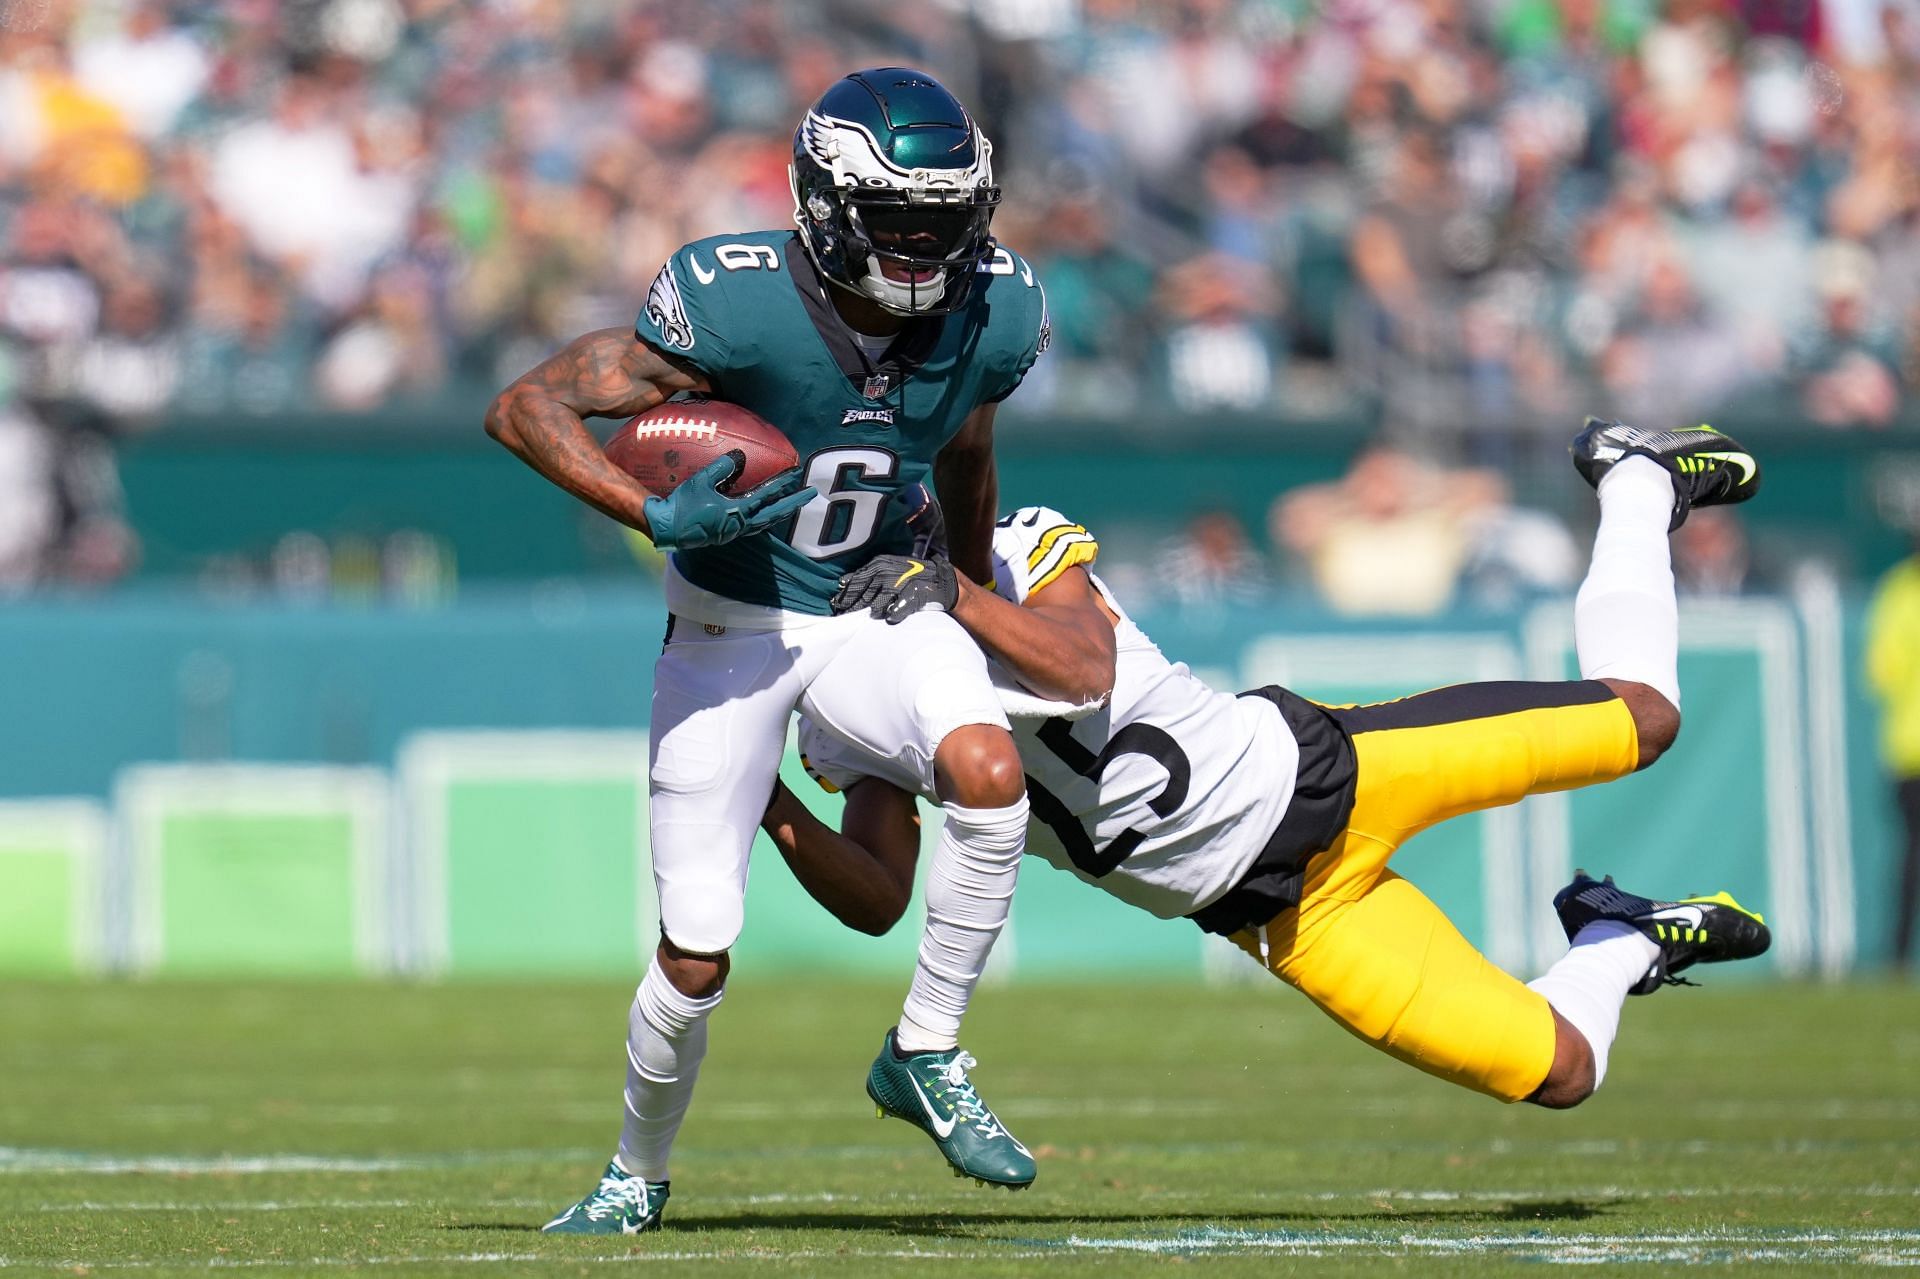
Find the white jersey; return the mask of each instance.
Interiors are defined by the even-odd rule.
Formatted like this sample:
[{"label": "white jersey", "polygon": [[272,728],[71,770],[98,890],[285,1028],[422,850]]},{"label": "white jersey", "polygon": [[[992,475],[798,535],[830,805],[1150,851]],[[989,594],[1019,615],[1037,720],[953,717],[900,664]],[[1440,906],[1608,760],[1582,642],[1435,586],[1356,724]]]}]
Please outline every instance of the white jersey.
[{"label": "white jersey", "polygon": [[[1026,772],[1032,813],[1027,850],[1159,917],[1182,917],[1210,903],[1239,882],[1278,826],[1292,797],[1299,751],[1279,709],[1267,699],[1214,692],[1182,664],[1169,662],[1094,576],[1094,585],[1118,618],[1115,689],[1106,705],[1080,717],[1024,718],[1012,707],[1014,736]],[[1017,605],[1075,565],[1091,567],[1098,544],[1085,529],[1049,508],[1027,507],[998,522],[993,542],[994,591]],[[831,737],[803,718],[800,745],[814,774],[842,788],[861,776],[879,777],[932,797],[932,776],[907,761],[876,758]]]}]

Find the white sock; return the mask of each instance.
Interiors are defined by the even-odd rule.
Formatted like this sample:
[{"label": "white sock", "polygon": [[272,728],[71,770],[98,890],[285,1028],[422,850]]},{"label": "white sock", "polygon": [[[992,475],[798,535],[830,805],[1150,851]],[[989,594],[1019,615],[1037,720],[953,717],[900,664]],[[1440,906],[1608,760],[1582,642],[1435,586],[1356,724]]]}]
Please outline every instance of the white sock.
[{"label": "white sock", "polygon": [[1594,1062],[1596,1090],[1605,1077],[1611,1045],[1617,1033],[1621,1009],[1630,989],[1644,977],[1659,955],[1659,947],[1631,924],[1604,919],[1587,925],[1576,935],[1568,952],[1529,987],[1546,997],[1551,1006],[1587,1040]]},{"label": "white sock", "polygon": [[722,1000],[724,990],[699,999],[685,995],[672,986],[655,957],[638,988],[630,1013],[624,1123],[615,1162],[625,1171],[649,1181],[668,1181],[667,1165],[671,1148],[690,1102],[707,1042],[707,1018]]},{"label": "white sock", "polygon": [[961,1020],[990,951],[1009,913],[1028,822],[1028,802],[1023,795],[1016,804],[996,809],[973,809],[951,804],[945,806],[945,823],[926,882],[926,921],[915,973],[895,1038],[906,1052],[943,1051],[955,1047]]},{"label": "white sock", "polygon": [[1634,455],[1614,465],[1598,484],[1601,515],[1589,569],[1575,601],[1575,638],[1583,678],[1637,681],[1655,688],[1678,710],[1680,699],[1677,671],[1678,617],[1667,529],[1675,496],[1671,474],[1649,458]]}]

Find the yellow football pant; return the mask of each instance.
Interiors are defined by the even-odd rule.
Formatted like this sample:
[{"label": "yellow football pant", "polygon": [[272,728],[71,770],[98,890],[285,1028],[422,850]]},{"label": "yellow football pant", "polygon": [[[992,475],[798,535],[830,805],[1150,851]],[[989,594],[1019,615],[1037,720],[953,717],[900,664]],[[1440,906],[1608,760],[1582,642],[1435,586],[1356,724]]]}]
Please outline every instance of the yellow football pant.
[{"label": "yellow football pant", "polygon": [[1482,956],[1423,893],[1386,867],[1390,857],[1407,839],[1433,824],[1464,813],[1512,803],[1530,794],[1569,789],[1618,778],[1636,767],[1639,744],[1630,711],[1602,685],[1591,683],[1464,685],[1370,706],[1331,708],[1352,737],[1356,758],[1355,802],[1347,828],[1334,845],[1309,861],[1300,903],[1260,929],[1241,930],[1233,939],[1355,1035],[1422,1070],[1505,1101],[1523,1100],[1539,1088],[1553,1064],[1556,1035],[1548,1001]]}]

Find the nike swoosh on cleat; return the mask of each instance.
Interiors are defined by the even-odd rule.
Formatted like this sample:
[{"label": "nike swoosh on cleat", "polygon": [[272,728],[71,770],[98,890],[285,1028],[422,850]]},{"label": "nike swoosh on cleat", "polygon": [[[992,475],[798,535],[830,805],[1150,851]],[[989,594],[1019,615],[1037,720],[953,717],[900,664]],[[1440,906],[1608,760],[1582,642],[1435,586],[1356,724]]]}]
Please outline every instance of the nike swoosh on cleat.
[{"label": "nike swoosh on cleat", "polygon": [[1725,907],[1762,925],[1766,923],[1764,915],[1743,906],[1729,894],[1723,891],[1710,896],[1696,896],[1682,899],[1682,904]]},{"label": "nike swoosh on cleat", "polygon": [[925,1110],[938,1138],[943,1141],[952,1135],[958,1123],[958,1114],[947,1116],[944,1120],[937,1114],[933,1105],[917,1080],[910,1080],[916,1096]]},{"label": "nike swoosh on cleat", "polygon": [[1650,918],[1682,922],[1688,927],[1695,929],[1702,927],[1704,923],[1704,911],[1696,906],[1679,905],[1652,912]]},{"label": "nike swoosh on cleat", "polygon": [[1742,472],[1741,483],[1750,482],[1758,469],[1750,455],[1739,452],[1710,452],[1702,451],[1691,455],[1697,457],[1716,459],[1738,466]]}]

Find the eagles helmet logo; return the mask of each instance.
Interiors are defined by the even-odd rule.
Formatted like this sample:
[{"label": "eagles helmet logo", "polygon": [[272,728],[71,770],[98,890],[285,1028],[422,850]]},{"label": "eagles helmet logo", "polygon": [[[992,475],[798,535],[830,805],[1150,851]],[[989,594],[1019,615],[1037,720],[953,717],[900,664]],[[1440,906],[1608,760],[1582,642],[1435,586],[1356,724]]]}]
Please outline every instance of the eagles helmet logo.
[{"label": "eagles helmet logo", "polygon": [[910,68],[884,67],[854,73],[830,87],[809,110],[794,135],[791,180],[795,202],[794,217],[809,256],[826,280],[900,315],[948,314],[963,307],[976,284],[973,277],[994,250],[989,223],[1002,194],[993,179],[990,143],[961,104],[932,77]]}]

